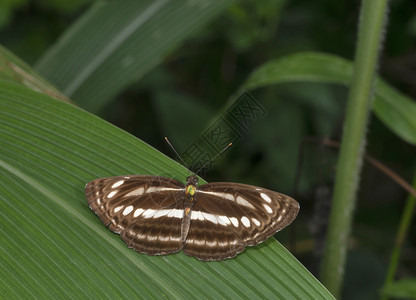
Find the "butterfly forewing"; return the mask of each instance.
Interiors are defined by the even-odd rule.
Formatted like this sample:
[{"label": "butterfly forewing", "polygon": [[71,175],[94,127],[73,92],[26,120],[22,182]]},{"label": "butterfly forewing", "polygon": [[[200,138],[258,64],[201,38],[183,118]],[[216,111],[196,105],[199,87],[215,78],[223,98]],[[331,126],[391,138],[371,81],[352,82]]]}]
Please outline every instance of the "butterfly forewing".
[{"label": "butterfly forewing", "polygon": [[288,225],[295,219],[299,210],[299,205],[295,200],[285,195],[265,189],[243,184],[231,183],[209,183],[199,187],[195,198],[196,202],[192,211],[190,229],[183,250],[185,254],[204,260],[218,260],[233,257],[247,246],[258,244]]},{"label": "butterfly forewing", "polygon": [[97,215],[105,225],[115,232],[119,233],[128,246],[140,252],[154,255],[171,253],[179,251],[182,247],[181,234],[181,227],[183,216],[184,185],[176,180],[155,176],[120,176],[93,180],[86,185],[85,192],[89,206]]}]

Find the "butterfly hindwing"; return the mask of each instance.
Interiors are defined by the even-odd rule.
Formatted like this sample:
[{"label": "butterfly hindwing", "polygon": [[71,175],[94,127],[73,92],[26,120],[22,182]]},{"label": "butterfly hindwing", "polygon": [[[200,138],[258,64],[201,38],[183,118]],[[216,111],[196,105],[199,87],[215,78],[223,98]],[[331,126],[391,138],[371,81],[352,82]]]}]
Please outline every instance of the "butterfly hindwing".
[{"label": "butterfly hindwing", "polygon": [[[183,251],[186,255],[195,257],[198,259],[206,261],[215,260],[220,260],[234,257],[240,252],[244,250],[245,246],[238,237],[233,230],[231,230],[225,226],[218,226],[219,219],[218,217],[216,222],[212,222],[212,216],[205,216],[199,212],[192,211],[191,213],[194,217],[191,222],[190,229],[184,245]],[[194,215],[198,214],[197,219]]]},{"label": "butterfly hindwing", "polygon": [[[144,253],[152,255],[163,255],[180,251],[183,246],[181,235],[181,225],[183,217],[183,208],[180,212],[171,210],[170,216],[161,219],[154,215],[146,219],[141,218],[131,226],[120,233],[121,237],[129,247],[141,253]],[[174,212],[177,215],[173,215]]]},{"label": "butterfly hindwing", "polygon": [[249,185],[234,183],[211,183],[199,186],[192,212],[190,229],[183,250],[185,254],[204,260],[218,260],[233,257],[247,246],[258,244],[288,225],[295,219],[299,210],[299,205],[295,200],[283,194]]},{"label": "butterfly hindwing", "polygon": [[134,176],[122,176],[96,179],[88,183],[85,188],[85,192],[88,204],[106,226],[116,233],[119,233],[128,246],[139,252],[155,255],[177,252],[182,248],[181,233],[181,227],[183,216],[184,185],[178,181],[167,178],[155,176]]}]

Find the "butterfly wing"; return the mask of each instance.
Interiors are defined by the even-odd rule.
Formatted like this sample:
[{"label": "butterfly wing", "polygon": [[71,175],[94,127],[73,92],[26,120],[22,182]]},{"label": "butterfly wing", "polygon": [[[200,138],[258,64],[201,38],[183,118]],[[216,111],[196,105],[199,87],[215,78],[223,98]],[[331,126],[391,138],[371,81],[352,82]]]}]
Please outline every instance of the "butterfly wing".
[{"label": "butterfly wing", "polygon": [[85,194],[89,205],[105,225],[109,227],[114,233],[119,233],[128,246],[139,252],[154,255],[159,255],[177,252],[182,248],[181,227],[183,216],[183,205],[184,185],[178,181],[164,177],[132,175],[134,176],[121,176],[96,179],[88,183],[85,188]]},{"label": "butterfly wing", "polygon": [[243,250],[247,246],[256,245],[291,223],[297,216],[299,209],[299,204],[289,196],[269,190],[249,185],[233,183],[210,183],[199,186],[196,196],[196,202],[192,209],[190,229],[183,249],[184,253],[202,260],[220,260],[233,257]]}]

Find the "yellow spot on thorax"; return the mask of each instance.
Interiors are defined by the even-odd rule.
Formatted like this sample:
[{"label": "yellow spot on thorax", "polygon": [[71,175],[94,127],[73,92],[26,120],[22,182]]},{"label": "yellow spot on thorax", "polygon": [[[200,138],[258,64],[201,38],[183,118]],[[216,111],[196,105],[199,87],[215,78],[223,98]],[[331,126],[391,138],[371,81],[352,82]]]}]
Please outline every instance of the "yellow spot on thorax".
[{"label": "yellow spot on thorax", "polygon": [[196,191],[196,187],[192,185],[188,185],[186,188],[186,192],[185,190],[186,195],[190,194],[192,196],[194,195]]}]

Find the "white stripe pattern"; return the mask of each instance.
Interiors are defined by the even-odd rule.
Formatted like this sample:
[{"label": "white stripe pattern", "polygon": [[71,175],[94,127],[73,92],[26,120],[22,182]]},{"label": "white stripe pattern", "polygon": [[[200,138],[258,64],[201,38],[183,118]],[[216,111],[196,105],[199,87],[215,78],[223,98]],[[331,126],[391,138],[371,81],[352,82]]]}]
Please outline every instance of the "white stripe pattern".
[{"label": "white stripe pattern", "polygon": [[117,190],[110,192],[107,196],[108,198],[112,198],[118,191],[119,190]]},{"label": "white stripe pattern", "polygon": [[133,206],[131,205],[129,206],[128,206],[124,209],[123,214],[125,216],[129,214],[133,211]]},{"label": "white stripe pattern", "polygon": [[241,219],[242,224],[246,227],[248,227],[246,228],[250,227],[250,223],[249,219],[245,216],[244,215]]},{"label": "white stripe pattern", "polygon": [[139,208],[140,209],[136,209],[133,215],[134,218],[135,216],[135,218],[142,214],[144,211],[143,209]]},{"label": "white stripe pattern", "polygon": [[230,217],[232,218],[229,218],[232,223],[235,227],[238,227],[239,225],[238,219],[234,217]]},{"label": "white stripe pattern", "polygon": [[134,196],[139,196],[143,194],[144,192],[144,187],[139,187],[141,188],[138,188],[134,190],[131,191],[125,195],[125,197]]},{"label": "white stripe pattern", "polygon": [[124,180],[120,180],[116,182],[110,187],[112,188],[116,188],[123,184],[124,182]]},{"label": "white stripe pattern", "polygon": [[248,207],[252,209],[256,209],[255,208],[251,203],[241,196],[237,196],[237,198],[235,198],[235,196],[229,193],[225,193],[206,191],[198,190],[198,193],[200,193],[204,194],[218,197],[222,199],[227,200],[233,201],[240,205]]},{"label": "white stripe pattern", "polygon": [[265,204],[263,204],[264,207],[269,214],[271,214],[273,212],[269,205]]},{"label": "white stripe pattern", "polygon": [[227,216],[219,215],[215,215],[210,213],[198,211],[192,211],[191,214],[191,220],[196,220],[205,221],[203,220],[209,221],[215,224],[219,224],[223,226],[226,226],[231,224],[231,223],[236,227],[238,227],[238,220],[235,218],[228,218]]},{"label": "white stripe pattern", "polygon": [[264,193],[260,193],[261,198],[263,198],[266,202],[271,203],[272,201],[270,197],[266,194]]},{"label": "white stripe pattern", "polygon": [[121,205],[115,208],[114,209],[114,213],[118,213],[124,206],[125,205]]},{"label": "white stripe pattern", "polygon": [[240,196],[237,196],[236,201],[236,203],[250,208],[253,209],[255,209],[255,207],[244,198]]},{"label": "white stripe pattern", "polygon": [[198,190],[198,193],[200,193],[215,196],[226,200],[235,201],[235,198],[232,194],[228,193],[213,192],[207,191]]},{"label": "white stripe pattern", "polygon": [[[160,210],[153,209],[149,209],[145,210],[141,208],[139,208],[135,210],[133,217],[137,217],[141,215],[145,218],[147,219],[152,218],[158,218],[166,216],[166,217],[183,218],[183,210],[181,209],[158,209]],[[117,211],[121,210],[122,206],[119,210]]]},{"label": "white stripe pattern", "polygon": [[144,192],[149,193],[154,193],[168,191],[184,191],[184,189],[182,188],[173,188],[159,187],[155,186],[157,187],[150,187]]}]

